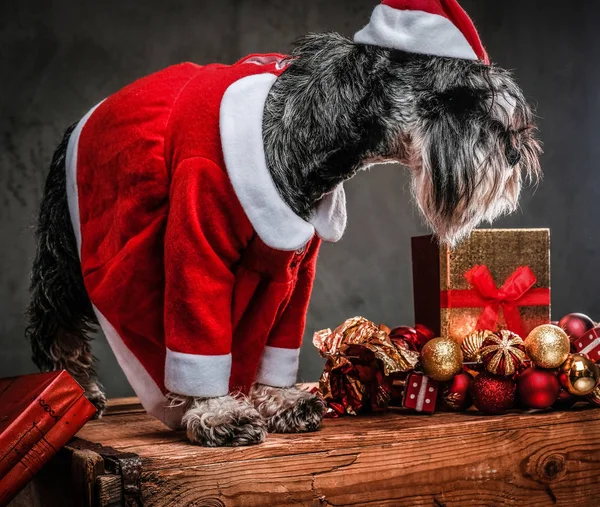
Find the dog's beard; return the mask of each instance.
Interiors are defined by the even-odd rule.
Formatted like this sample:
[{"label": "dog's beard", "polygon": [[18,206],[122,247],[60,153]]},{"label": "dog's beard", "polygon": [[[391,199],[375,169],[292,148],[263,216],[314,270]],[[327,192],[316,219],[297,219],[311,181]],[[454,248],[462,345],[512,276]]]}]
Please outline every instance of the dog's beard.
[{"label": "dog's beard", "polygon": [[[420,209],[426,221],[441,242],[453,246],[469,235],[473,229],[483,222],[490,222],[503,215],[513,212],[517,208],[521,185],[520,168],[513,168],[499,171],[488,166],[480,164],[477,176],[480,182],[473,188],[468,198],[464,197],[457,202],[452,211],[446,211],[439,208],[434,197],[434,185],[430,173],[424,170],[416,170],[413,175],[413,193]],[[461,194],[461,188],[456,189]]]},{"label": "dog's beard", "polygon": [[441,242],[452,246],[468,235],[480,222],[490,222],[502,215],[510,213],[517,209],[523,179],[536,180],[540,173],[539,162],[540,146],[534,135],[533,116],[520,91],[508,75],[503,72],[489,76],[483,81],[489,88],[483,89],[480,81],[474,89],[465,86],[444,92],[423,107],[431,107],[414,130],[409,150],[412,154],[410,165],[413,172],[412,185],[413,193],[425,219]]}]

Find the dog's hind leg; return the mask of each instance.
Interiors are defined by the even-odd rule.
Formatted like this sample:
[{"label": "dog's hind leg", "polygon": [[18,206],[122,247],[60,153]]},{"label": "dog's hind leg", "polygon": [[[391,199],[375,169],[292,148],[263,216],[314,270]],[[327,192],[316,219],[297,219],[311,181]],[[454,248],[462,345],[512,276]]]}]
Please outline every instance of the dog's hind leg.
[{"label": "dog's hind leg", "polygon": [[54,154],[46,183],[36,230],[37,250],[32,270],[30,290],[31,298],[27,311],[28,325],[25,333],[31,342],[33,362],[43,371],[66,369],[85,390],[85,396],[98,408],[98,416],[102,415],[106,404],[106,399],[95,373],[91,348],[91,335],[97,328],[97,321],[83,282],[76,241],[69,213],[66,189],[65,159],[68,141],[72,131],[70,127]]}]

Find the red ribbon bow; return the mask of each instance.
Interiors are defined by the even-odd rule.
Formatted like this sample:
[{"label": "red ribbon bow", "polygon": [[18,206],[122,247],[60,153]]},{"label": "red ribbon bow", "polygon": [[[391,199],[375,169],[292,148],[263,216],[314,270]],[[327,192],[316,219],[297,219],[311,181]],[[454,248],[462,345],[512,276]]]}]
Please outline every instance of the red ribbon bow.
[{"label": "red ribbon bow", "polygon": [[550,301],[550,292],[548,288],[532,288],[537,279],[531,269],[527,266],[517,268],[506,280],[502,287],[497,288],[490,272],[486,265],[477,265],[465,273],[465,277],[474,290],[456,290],[442,291],[440,298],[441,308],[464,308],[483,307],[483,311],[479,317],[476,328],[494,330],[498,322],[500,309],[503,311],[507,327],[520,336],[524,337],[524,330],[519,308],[521,306],[531,306],[548,305]]}]

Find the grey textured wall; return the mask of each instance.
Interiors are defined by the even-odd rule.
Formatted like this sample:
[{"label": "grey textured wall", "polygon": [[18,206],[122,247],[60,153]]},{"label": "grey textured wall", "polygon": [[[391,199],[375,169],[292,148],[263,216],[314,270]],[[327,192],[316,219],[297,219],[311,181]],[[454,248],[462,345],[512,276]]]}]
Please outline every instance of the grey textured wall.
[{"label": "grey textured wall", "polygon": [[[292,39],[309,31],[335,30],[349,36],[364,24],[377,0],[182,0],[137,2],[124,0],[3,0],[0,4],[0,288],[0,377],[34,371],[23,335],[29,266],[34,250],[31,226],[38,206],[50,156],[63,130],[102,98],[140,76],[181,61],[230,63],[251,52],[286,51]],[[545,179],[535,194],[530,191],[523,196],[521,212],[498,222],[498,226],[552,228],[553,303],[555,316],[576,309],[600,318],[600,304],[595,296],[600,280],[595,261],[600,251],[596,208],[600,195],[600,177],[598,172],[600,117],[599,69],[600,37],[596,24],[600,14],[600,2],[585,0],[570,2],[547,0],[505,0],[501,2],[462,0],[463,5],[474,19],[494,62],[514,70],[527,95],[537,104],[545,150],[543,161]],[[356,313],[390,325],[412,322],[412,305],[409,236],[425,231],[409,195],[407,170],[397,166],[381,166],[359,175],[347,185],[349,228],[342,242],[325,246],[322,251],[302,357],[301,378],[314,381],[320,373],[322,364],[310,342],[313,330],[333,326]],[[101,362],[100,373],[111,397],[131,393],[104,339],[99,337],[94,348]]]}]

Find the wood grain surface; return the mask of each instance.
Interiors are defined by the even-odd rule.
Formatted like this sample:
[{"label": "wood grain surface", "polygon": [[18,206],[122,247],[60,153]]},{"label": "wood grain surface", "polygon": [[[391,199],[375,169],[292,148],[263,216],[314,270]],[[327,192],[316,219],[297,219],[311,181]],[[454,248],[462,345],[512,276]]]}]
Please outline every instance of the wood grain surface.
[{"label": "wood grain surface", "polygon": [[268,505],[425,505],[429,506],[498,505],[573,505],[596,506],[600,504],[600,410],[582,404],[567,412],[514,413],[489,418],[475,413],[461,414],[443,413],[426,416],[407,415],[400,412],[363,417],[326,420],[321,431],[302,435],[270,435],[264,444],[250,447],[209,449],[190,445],[182,432],[172,432],[144,413],[112,413],[98,421],[91,421],[77,436],[140,455],[143,461],[143,496],[145,505],[263,506]]}]

